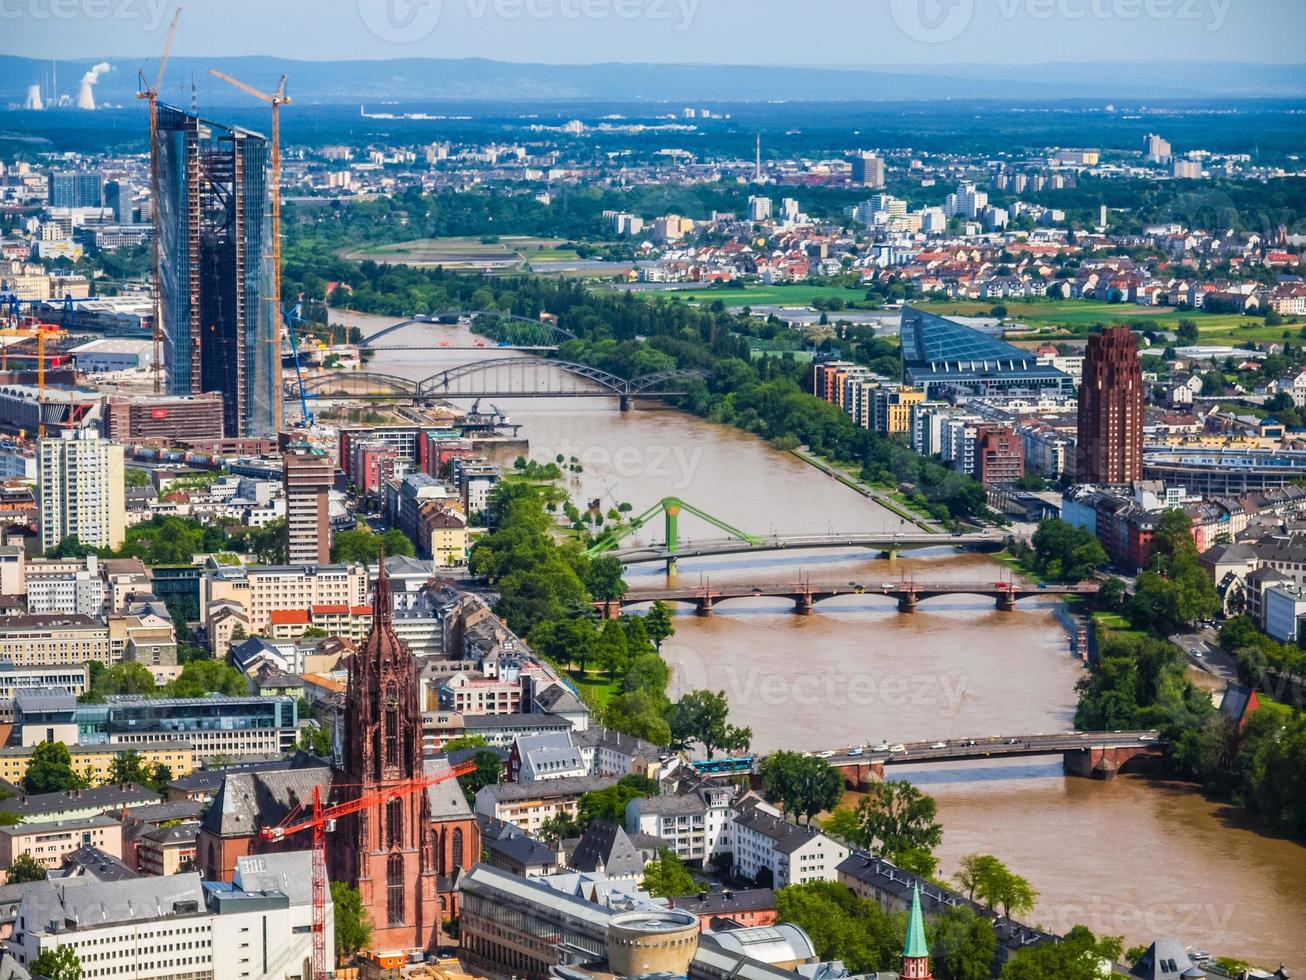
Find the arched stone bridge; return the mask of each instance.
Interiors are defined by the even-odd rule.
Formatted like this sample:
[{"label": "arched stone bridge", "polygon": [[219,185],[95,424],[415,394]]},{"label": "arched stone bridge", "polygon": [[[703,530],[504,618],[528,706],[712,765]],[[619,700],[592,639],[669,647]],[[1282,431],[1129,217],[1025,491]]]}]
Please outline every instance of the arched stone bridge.
[{"label": "arched stone bridge", "polygon": [[698,585],[681,588],[659,588],[630,590],[621,599],[595,601],[595,607],[607,618],[619,618],[623,608],[657,601],[693,604],[700,616],[712,616],[717,604],[728,600],[761,596],[782,597],[794,601],[794,612],[803,615],[812,615],[816,604],[824,600],[849,595],[872,595],[896,599],[899,612],[914,613],[919,602],[943,595],[975,595],[993,597],[999,610],[1012,611],[1019,600],[1035,596],[1096,595],[1099,590],[1097,583],[1070,585],[1040,586],[1014,582],[922,582],[908,579],[897,582],[869,583],[816,583],[808,581],[760,585]]}]

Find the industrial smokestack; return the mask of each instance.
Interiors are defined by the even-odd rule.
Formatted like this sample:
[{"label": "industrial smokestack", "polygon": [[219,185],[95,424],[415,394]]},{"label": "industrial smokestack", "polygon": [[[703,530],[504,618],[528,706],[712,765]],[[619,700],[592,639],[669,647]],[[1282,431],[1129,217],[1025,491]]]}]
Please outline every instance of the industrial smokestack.
[{"label": "industrial smokestack", "polygon": [[93,91],[94,86],[98,81],[99,76],[110,71],[110,64],[102,62],[93,66],[81,79],[76,105],[78,109],[92,110],[96,108]]},{"label": "industrial smokestack", "polygon": [[39,83],[29,86],[24,106],[25,109],[39,111],[44,108],[41,92],[41,86]]}]

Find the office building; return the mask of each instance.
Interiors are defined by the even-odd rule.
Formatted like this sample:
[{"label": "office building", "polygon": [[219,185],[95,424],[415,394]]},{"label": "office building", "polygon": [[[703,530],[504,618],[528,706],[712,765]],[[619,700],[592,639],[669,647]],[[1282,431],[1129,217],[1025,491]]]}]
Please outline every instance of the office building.
[{"label": "office building", "polygon": [[[241,859],[231,882],[204,881],[197,872],[106,881],[48,880],[26,890],[20,899],[9,949],[20,966],[29,969],[42,952],[69,945],[76,954],[86,980],[106,978],[172,978],[176,980],[288,980],[310,976],[313,956],[312,851],[303,850]],[[328,971],[334,972],[334,909],[328,901],[324,923]]]},{"label": "office building", "polygon": [[103,428],[106,438],[123,443],[150,440],[174,444],[180,441],[220,440],[223,436],[223,398],[219,392],[183,396],[161,395],[108,395],[104,403]]},{"label": "office building", "polygon": [[1129,327],[1112,327],[1090,338],[1085,357],[1078,407],[1077,479],[1083,483],[1127,484],[1143,478],[1143,382],[1135,339]]},{"label": "office building", "polygon": [[112,212],[113,220],[121,225],[129,225],[133,223],[133,185],[125,179],[107,181],[104,185],[104,206]]},{"label": "office building", "polygon": [[277,755],[293,751],[298,741],[298,703],[296,697],[282,696],[271,697],[210,695],[203,698],[154,699],[125,696],[113,697],[101,704],[76,704],[73,710],[78,742],[83,745],[106,744],[127,748],[164,741],[183,741],[192,745],[197,759],[254,755]]},{"label": "office building", "polygon": [[303,446],[290,446],[283,455],[283,481],[286,506],[288,561],[293,564],[325,564],[329,562],[331,538],[329,515],[329,495],[334,479],[335,468],[331,459],[322,451]]},{"label": "office building", "polygon": [[125,537],[123,447],[102,439],[92,430],[70,430],[60,433],[61,438],[40,439],[38,446],[38,487],[41,549],[48,552],[68,537],[76,537],[84,544],[99,548],[119,548]]},{"label": "office building", "polygon": [[98,172],[56,171],[49,175],[49,205],[58,208],[100,208],[104,206],[102,175]]},{"label": "office building", "polygon": [[269,144],[263,136],[247,130],[213,123],[168,105],[158,106],[158,144],[162,334],[170,394],[183,395],[220,391],[224,402],[224,433],[228,436],[274,436],[280,424],[280,349],[276,300],[270,297],[272,278],[268,176]]},{"label": "office building", "polygon": [[1000,394],[1018,391],[1035,392],[1050,390],[1073,393],[1074,385],[1070,376],[1050,365],[1040,364],[1035,351],[1023,349],[961,323],[905,306],[901,318],[901,351],[904,373],[904,382],[923,391],[927,399],[933,400],[946,392],[965,392],[977,394]]},{"label": "office building", "polygon": [[176,644],[172,624],[161,625],[135,615],[100,617],[58,614],[54,615],[17,615],[0,619],[0,661],[8,661],[17,667],[79,665],[94,661],[109,665],[131,659],[147,666],[170,666],[176,664]]},{"label": "office building", "polygon": [[875,188],[881,188],[885,186],[885,166],[884,161],[874,154],[863,152],[854,156],[852,162],[852,182],[861,186]]}]

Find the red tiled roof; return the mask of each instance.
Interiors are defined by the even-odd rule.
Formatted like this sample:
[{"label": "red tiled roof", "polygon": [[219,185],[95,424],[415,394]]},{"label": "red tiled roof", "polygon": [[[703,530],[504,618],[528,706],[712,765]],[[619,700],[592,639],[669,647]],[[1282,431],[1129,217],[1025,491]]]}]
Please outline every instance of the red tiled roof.
[{"label": "red tiled roof", "polygon": [[269,615],[270,625],[309,625],[309,615],[307,610],[297,609],[288,609],[286,610],[272,610]]}]

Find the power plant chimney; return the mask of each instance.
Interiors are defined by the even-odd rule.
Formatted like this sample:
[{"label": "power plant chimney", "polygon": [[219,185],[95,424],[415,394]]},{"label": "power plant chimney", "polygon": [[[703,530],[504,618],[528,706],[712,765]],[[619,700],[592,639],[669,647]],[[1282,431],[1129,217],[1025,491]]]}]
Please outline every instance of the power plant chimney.
[{"label": "power plant chimney", "polygon": [[28,110],[41,111],[44,107],[41,92],[41,86],[39,83],[29,86],[24,104],[24,108]]},{"label": "power plant chimney", "polygon": [[85,110],[92,110],[96,108],[94,96],[94,87],[98,80],[99,76],[110,71],[109,63],[102,62],[95,65],[82,77],[76,102],[77,108]]}]

